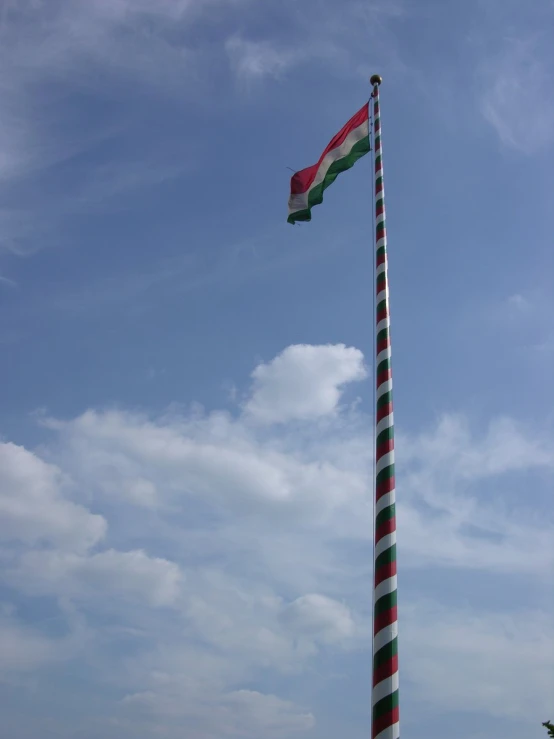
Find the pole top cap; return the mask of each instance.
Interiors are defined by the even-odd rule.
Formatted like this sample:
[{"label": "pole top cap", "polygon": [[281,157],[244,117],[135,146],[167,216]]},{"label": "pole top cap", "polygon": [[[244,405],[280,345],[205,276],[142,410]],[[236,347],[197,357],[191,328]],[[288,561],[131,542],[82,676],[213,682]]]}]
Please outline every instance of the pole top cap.
[{"label": "pole top cap", "polygon": [[382,77],[380,75],[374,74],[370,79],[370,84],[374,85],[373,86],[377,85],[377,86],[381,85],[382,81]]}]

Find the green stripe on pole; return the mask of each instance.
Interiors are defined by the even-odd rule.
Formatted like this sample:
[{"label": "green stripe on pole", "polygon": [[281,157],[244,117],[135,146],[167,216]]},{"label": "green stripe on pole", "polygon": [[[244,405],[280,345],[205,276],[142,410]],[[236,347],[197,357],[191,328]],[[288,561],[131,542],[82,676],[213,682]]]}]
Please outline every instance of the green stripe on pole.
[{"label": "green stripe on pole", "polygon": [[376,450],[385,442],[390,440],[394,438],[394,427],[390,426],[383,430],[378,436],[376,442]]},{"label": "green stripe on pole", "polygon": [[384,595],[376,601],[374,608],[374,612],[376,616],[397,606],[397,589],[392,592]]},{"label": "green stripe on pole", "polygon": [[380,396],[380,397],[377,401],[376,407],[378,411],[382,406],[392,402],[392,391],[389,391]]},{"label": "green stripe on pole", "polygon": [[398,638],[395,637],[394,639],[386,644],[380,649],[376,653],[374,659],[374,668],[377,668],[391,659],[398,654]]},{"label": "green stripe on pole", "polygon": [[376,570],[385,565],[390,564],[396,560],[396,545],[394,544],[384,551],[376,558],[375,562],[375,566]]},{"label": "green stripe on pole", "polygon": [[377,514],[375,524],[377,529],[385,522],[392,518],[396,515],[395,508],[395,504],[391,504],[393,505],[388,506],[381,511]]},{"label": "green stripe on pole", "polygon": [[386,358],[380,362],[376,370],[376,375],[378,378],[380,374],[385,371],[391,369],[391,362],[390,358]]},{"label": "green stripe on pole", "polygon": [[380,716],[391,711],[399,705],[399,698],[398,689],[392,693],[379,701],[373,706],[373,715],[375,718]]}]

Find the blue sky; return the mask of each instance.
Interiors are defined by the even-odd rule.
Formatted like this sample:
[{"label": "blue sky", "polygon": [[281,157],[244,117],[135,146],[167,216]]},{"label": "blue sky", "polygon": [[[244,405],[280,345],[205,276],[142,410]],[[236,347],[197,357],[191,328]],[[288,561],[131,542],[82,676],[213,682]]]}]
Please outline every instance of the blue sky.
[{"label": "blue sky", "polygon": [[312,223],[292,228],[285,221],[290,171],[313,163],[331,137],[368,97],[370,74],[383,74],[382,117],[388,213],[397,435],[402,732],[413,737],[541,737],[541,722],[554,715],[554,553],[552,499],[554,459],[554,279],[552,194],[554,163],[554,5],[548,0],[433,1],[281,0],[5,0],[0,6],[0,553],[0,702],[3,734],[12,739],[152,739],[328,739],[368,737],[370,682],[371,525],[372,187],[369,156],[330,188]]}]

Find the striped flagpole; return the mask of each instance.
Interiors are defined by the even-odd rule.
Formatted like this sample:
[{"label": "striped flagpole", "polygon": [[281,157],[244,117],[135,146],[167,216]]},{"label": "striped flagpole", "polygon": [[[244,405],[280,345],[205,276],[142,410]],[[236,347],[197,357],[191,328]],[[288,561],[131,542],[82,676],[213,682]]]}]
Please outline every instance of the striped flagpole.
[{"label": "striped flagpole", "polygon": [[395,496],[394,438],[388,279],[387,272],[387,245],[379,96],[380,76],[371,77],[373,106],[375,177],[376,250],[375,261],[376,296],[376,347],[375,370],[376,379],[375,430],[375,520],[374,553],[374,623],[373,646],[372,731],[372,739],[398,739],[399,735],[397,583]]}]

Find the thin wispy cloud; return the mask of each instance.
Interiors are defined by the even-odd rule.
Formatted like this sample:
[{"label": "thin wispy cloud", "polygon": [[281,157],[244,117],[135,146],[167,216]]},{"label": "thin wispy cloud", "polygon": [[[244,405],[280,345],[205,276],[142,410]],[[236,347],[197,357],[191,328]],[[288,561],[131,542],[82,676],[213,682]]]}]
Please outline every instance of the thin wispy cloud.
[{"label": "thin wispy cloud", "polygon": [[505,39],[500,50],[484,61],[480,70],[483,83],[480,106],[483,115],[489,124],[494,128],[503,144],[528,154],[539,152],[551,144],[554,136],[554,104],[549,93],[554,77],[554,60],[551,56],[551,46],[546,38],[537,35],[530,37],[514,37]]},{"label": "thin wispy cloud", "polygon": [[13,288],[17,287],[17,283],[13,280],[2,275],[0,275],[0,284],[6,287]]},{"label": "thin wispy cloud", "polygon": [[553,20],[553,8],[549,0],[538,0],[525,9],[512,1],[505,2],[485,2],[479,4],[479,12],[470,35],[470,57],[474,59],[476,78],[479,91],[479,105],[483,117],[496,132],[502,143],[507,147],[525,154],[535,154],[545,151],[552,142],[552,131],[554,119],[554,109],[549,92],[554,74],[554,58],[551,47],[549,30]]},{"label": "thin wispy cloud", "polygon": [[[250,0],[161,3],[148,0],[138,3],[122,0],[111,4],[96,0],[89,3],[67,2],[6,4],[0,33],[2,37],[0,84],[0,191],[3,225],[0,244],[5,251],[18,256],[35,252],[57,243],[57,234],[67,221],[93,212],[120,207],[121,201],[199,167],[205,154],[190,147],[182,126],[187,124],[188,106],[204,105],[225,93],[214,74],[230,72],[240,85],[272,79],[281,79],[299,65],[319,60],[345,70],[355,55],[344,14],[361,26],[374,29],[358,3],[349,1],[339,13],[325,8],[314,16],[316,4],[300,9],[292,4],[274,9],[290,30],[279,43],[268,37],[252,36],[244,27],[242,11]],[[197,42],[196,29],[199,23],[211,25],[219,36],[217,44]],[[391,11],[377,2],[372,10],[379,17],[397,17],[398,5]],[[217,28],[219,16],[229,17],[230,29],[222,33]],[[104,112],[91,118],[84,112],[96,103]],[[146,109],[143,96],[155,96],[156,103]],[[160,132],[154,147],[151,140],[152,130]],[[210,88],[211,96],[198,97]]]}]

